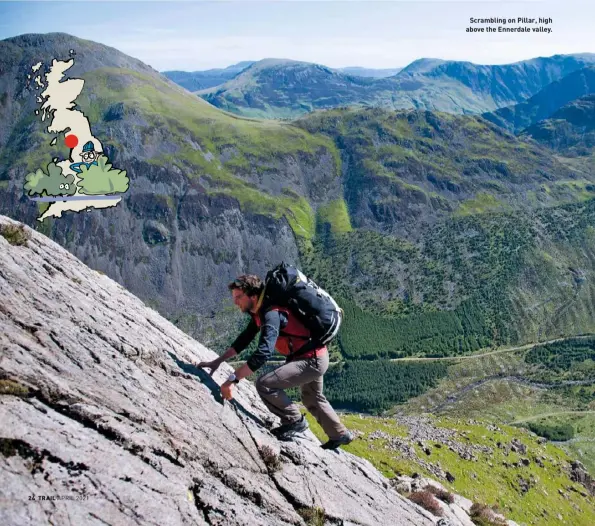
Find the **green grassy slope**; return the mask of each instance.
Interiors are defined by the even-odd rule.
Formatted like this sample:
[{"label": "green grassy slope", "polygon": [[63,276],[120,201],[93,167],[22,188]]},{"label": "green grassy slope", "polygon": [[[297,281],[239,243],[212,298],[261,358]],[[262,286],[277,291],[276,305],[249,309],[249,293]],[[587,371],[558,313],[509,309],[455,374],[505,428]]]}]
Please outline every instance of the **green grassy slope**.
[{"label": "green grassy slope", "polygon": [[[595,522],[595,499],[587,493],[584,487],[568,478],[568,467],[572,459],[563,451],[550,443],[540,444],[536,436],[526,430],[504,425],[498,426],[476,420],[431,417],[410,419],[381,418],[359,415],[341,415],[342,421],[360,437],[344,449],[367,459],[386,476],[421,474],[439,480],[443,485],[475,502],[496,506],[506,517],[519,523],[546,526],[573,524],[579,526],[587,526]],[[325,435],[312,416],[306,415],[314,432],[321,441],[327,440]],[[450,473],[455,479],[452,483],[435,475],[441,471]],[[515,452],[510,446],[519,442],[527,449]],[[423,451],[428,447],[429,455]]]},{"label": "green grassy slope", "polygon": [[[384,215],[387,221],[393,216],[398,220],[418,220],[438,212],[458,212],[463,215],[493,211],[506,211],[528,205],[557,204],[573,200],[575,194],[570,189],[553,184],[562,181],[576,182],[591,181],[589,177],[581,177],[558,160],[553,153],[531,141],[521,140],[480,117],[411,110],[395,112],[370,109],[339,109],[314,113],[296,121],[296,125],[316,134],[322,133],[332,138],[347,160],[349,183],[346,194],[351,213],[368,202],[377,218]],[[355,195],[364,189],[369,192],[365,195]]]}]

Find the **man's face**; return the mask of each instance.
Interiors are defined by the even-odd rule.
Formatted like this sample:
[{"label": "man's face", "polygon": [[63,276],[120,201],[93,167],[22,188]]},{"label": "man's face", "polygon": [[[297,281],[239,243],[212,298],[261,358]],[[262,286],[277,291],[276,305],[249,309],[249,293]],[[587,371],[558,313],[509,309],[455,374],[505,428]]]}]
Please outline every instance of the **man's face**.
[{"label": "man's face", "polygon": [[253,297],[247,296],[241,289],[237,289],[232,289],[232,295],[234,303],[241,311],[245,313],[250,311],[254,305],[254,301]]},{"label": "man's face", "polygon": [[82,160],[85,162],[92,162],[94,161],[96,157],[96,153],[93,151],[88,151],[90,152],[85,152],[81,153]]}]

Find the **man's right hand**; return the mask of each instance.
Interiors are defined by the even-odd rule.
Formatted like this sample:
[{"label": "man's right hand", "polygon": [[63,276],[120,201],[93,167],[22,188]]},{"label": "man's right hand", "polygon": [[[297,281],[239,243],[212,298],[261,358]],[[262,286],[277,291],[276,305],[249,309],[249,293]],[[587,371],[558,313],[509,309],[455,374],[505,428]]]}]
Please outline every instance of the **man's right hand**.
[{"label": "man's right hand", "polygon": [[196,367],[201,368],[209,368],[211,369],[210,376],[212,376],[217,369],[218,369],[222,362],[219,358],[209,362],[200,362],[195,364]]}]

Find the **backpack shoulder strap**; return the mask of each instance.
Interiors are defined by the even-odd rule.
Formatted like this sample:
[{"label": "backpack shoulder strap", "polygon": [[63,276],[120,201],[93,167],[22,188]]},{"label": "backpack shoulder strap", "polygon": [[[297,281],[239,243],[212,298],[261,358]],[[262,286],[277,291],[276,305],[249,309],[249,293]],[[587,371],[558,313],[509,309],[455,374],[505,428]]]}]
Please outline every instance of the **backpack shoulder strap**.
[{"label": "backpack shoulder strap", "polygon": [[263,287],[263,289],[261,292],[257,302],[257,312],[259,312],[263,302],[265,294],[265,288],[267,287]]}]

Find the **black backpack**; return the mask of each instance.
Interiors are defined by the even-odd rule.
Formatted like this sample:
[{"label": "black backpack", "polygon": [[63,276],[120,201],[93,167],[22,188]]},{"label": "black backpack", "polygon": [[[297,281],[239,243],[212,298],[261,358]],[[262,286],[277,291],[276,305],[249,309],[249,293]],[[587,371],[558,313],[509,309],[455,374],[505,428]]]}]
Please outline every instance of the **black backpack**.
[{"label": "black backpack", "polygon": [[283,262],[267,273],[263,300],[261,307],[264,313],[269,307],[276,306],[287,307],[304,325],[310,332],[312,342],[325,345],[335,337],[339,329],[342,320],[343,312],[332,297],[298,269]]}]

